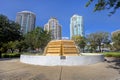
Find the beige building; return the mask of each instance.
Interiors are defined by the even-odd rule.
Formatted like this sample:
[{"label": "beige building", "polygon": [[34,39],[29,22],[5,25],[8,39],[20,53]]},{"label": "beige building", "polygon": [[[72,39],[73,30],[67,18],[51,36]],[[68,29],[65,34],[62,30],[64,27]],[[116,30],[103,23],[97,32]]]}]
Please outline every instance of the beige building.
[{"label": "beige building", "polygon": [[61,38],[61,26],[56,18],[53,18],[49,19],[48,23],[44,25],[44,30],[49,31],[47,32],[51,32],[51,36],[52,40],[60,40]]}]

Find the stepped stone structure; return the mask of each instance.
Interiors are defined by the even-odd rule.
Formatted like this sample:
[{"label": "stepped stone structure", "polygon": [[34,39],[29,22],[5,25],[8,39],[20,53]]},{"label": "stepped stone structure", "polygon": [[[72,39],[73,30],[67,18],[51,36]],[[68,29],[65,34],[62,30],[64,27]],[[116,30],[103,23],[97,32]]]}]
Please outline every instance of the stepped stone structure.
[{"label": "stepped stone structure", "polygon": [[44,51],[44,55],[49,56],[78,56],[79,54],[79,52],[75,45],[74,41],[72,40],[52,40],[54,41],[50,41],[46,47]]},{"label": "stepped stone structure", "polygon": [[75,45],[74,41],[70,40],[53,40],[49,42],[44,51],[44,55],[36,55],[38,56],[34,55],[36,56],[32,55],[21,55],[20,58],[20,62],[26,63],[28,64],[48,66],[77,66],[84,65],[93,64],[104,61],[104,57],[103,54],[100,54],[96,53],[98,54],[88,53],[81,53],[81,56],[79,53],[76,46]]}]

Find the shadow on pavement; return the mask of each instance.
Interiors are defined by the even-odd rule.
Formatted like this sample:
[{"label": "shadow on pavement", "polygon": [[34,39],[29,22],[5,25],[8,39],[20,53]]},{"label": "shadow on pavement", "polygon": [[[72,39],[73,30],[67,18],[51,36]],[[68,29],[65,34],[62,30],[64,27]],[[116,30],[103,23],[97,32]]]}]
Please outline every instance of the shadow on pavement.
[{"label": "shadow on pavement", "polygon": [[109,58],[108,60],[107,58],[107,63],[110,63],[108,67],[107,65],[107,68],[111,68],[116,69],[119,73],[120,75],[120,58]]},{"label": "shadow on pavement", "polygon": [[0,58],[0,61],[10,60],[15,59],[20,59],[18,58]]}]

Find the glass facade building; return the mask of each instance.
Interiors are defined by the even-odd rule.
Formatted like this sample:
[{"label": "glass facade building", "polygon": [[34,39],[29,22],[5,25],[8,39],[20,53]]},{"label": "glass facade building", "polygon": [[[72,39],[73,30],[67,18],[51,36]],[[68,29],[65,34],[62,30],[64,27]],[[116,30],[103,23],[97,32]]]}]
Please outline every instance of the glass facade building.
[{"label": "glass facade building", "polygon": [[79,36],[84,36],[83,25],[83,17],[78,15],[73,15],[70,20],[70,38],[72,38],[72,36],[81,35]]},{"label": "glass facade building", "polygon": [[60,40],[61,38],[61,26],[56,18],[53,18],[49,19],[48,23],[44,25],[44,30],[49,31],[47,32],[51,32],[51,36],[52,40]]},{"label": "glass facade building", "polygon": [[29,11],[21,11],[23,12],[18,12],[16,18],[16,23],[20,24],[21,26],[21,32],[24,34],[31,31],[35,28],[35,25],[36,17],[34,13]]}]

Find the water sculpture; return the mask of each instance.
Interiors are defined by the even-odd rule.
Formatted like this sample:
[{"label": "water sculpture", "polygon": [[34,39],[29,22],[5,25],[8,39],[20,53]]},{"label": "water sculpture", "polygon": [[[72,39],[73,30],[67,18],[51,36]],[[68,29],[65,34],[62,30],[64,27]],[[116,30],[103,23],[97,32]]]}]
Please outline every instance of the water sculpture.
[{"label": "water sculpture", "polygon": [[50,41],[45,49],[44,54],[44,55],[49,56],[78,56],[79,54],[79,52],[75,45],[74,41],[72,40],[52,40],[54,41]]}]

